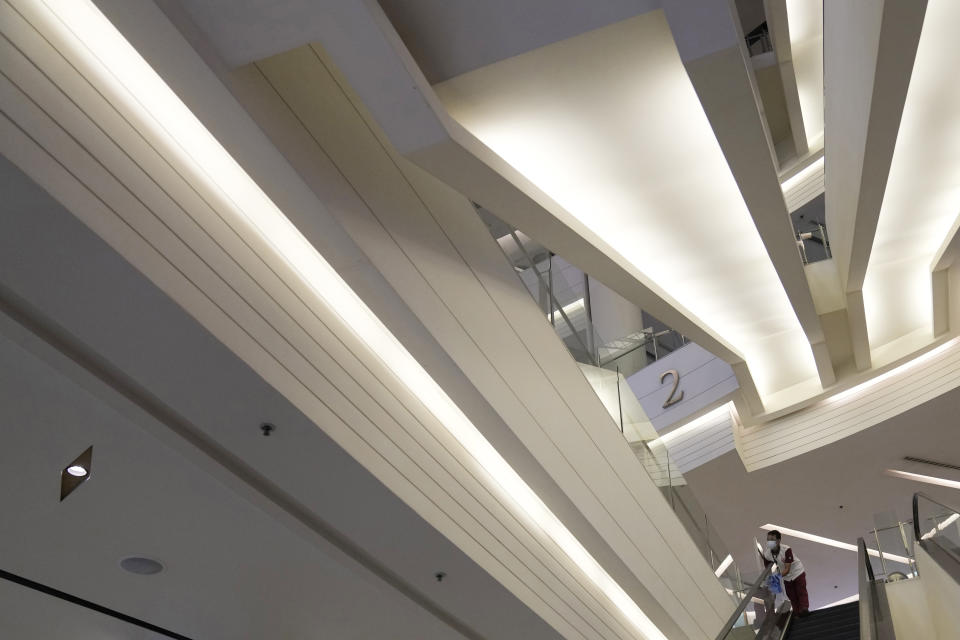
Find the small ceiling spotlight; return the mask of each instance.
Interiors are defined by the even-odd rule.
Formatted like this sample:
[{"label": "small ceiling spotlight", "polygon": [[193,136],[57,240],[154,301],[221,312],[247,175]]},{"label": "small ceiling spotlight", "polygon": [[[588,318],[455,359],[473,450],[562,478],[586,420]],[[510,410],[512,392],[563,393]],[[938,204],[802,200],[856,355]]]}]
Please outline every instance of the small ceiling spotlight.
[{"label": "small ceiling spotlight", "polygon": [[78,465],[71,465],[65,470],[71,475],[77,477],[84,477],[89,473],[85,467]]},{"label": "small ceiling spotlight", "polygon": [[61,502],[90,477],[92,466],[92,445],[82,453],[65,467],[61,472],[60,502]]}]

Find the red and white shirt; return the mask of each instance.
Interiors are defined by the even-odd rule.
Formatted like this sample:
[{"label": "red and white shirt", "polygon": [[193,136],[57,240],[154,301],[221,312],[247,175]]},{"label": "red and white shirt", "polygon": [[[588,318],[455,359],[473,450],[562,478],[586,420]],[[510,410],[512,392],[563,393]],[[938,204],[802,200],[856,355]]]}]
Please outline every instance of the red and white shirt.
[{"label": "red and white shirt", "polygon": [[[804,573],[804,568],[801,562],[795,556],[791,548],[785,544],[781,544],[777,555],[773,557],[773,552],[768,548],[763,548],[762,555],[766,566],[776,561],[779,570],[785,581],[792,581]],[[784,570],[787,563],[791,564],[789,572],[785,573]]]}]

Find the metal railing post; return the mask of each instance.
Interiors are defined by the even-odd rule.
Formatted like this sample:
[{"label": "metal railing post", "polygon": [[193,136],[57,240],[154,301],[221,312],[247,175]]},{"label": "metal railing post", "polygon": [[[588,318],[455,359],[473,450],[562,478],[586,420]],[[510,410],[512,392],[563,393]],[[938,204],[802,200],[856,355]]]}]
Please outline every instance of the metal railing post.
[{"label": "metal railing post", "polygon": [[[595,338],[592,314],[592,307],[590,291],[589,277],[587,273],[583,273],[584,301],[586,320],[586,345],[588,350],[588,354],[598,367],[600,364],[598,351]],[[619,392],[619,378],[618,380],[618,394]]]},{"label": "metal railing post", "polygon": [[878,554],[881,564],[881,568],[883,572],[885,581],[888,574],[885,563],[884,555],[881,546],[879,538],[878,530],[874,528],[874,534],[877,545]]}]

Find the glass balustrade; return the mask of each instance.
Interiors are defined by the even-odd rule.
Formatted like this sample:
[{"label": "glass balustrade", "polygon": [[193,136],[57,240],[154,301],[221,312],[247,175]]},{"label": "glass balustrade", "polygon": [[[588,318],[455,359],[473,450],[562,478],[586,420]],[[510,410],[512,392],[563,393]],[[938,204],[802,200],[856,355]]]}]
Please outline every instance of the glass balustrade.
[{"label": "glass balustrade", "polygon": [[914,497],[913,507],[914,511],[914,532],[916,541],[922,544],[927,542],[934,543],[940,549],[960,564],[960,511],[945,505],[922,493],[916,493]]},{"label": "glass balustrade", "polygon": [[[645,366],[686,345],[688,341],[682,334],[664,326],[645,326],[624,335],[601,335],[593,322],[590,290],[592,281],[589,276],[543,247],[528,236],[504,223],[488,212],[478,207],[478,212],[526,289],[552,326],[571,354],[578,362],[621,372],[625,376],[631,375]],[[644,314],[635,309],[637,317]]]},{"label": "glass balustrade", "polygon": [[[631,334],[613,339],[603,339],[596,331],[591,319],[590,280],[583,272],[560,260],[555,260],[553,254],[528,237],[478,207],[478,212],[523,284],[581,368],[585,376],[632,448],[645,471],[660,491],[733,601],[739,603],[746,592],[739,568],[690,490],[682,474],[673,462],[625,379],[648,364],[685,346],[689,341],[678,332],[663,326],[644,328]],[[755,611],[743,615],[743,626],[756,622]]]},{"label": "glass balustrade", "polygon": [[717,640],[780,640],[785,636],[792,618],[792,614],[788,603],[781,602],[770,588],[770,579],[774,574],[776,568],[772,565],[765,569],[754,583],[743,591],[736,609],[717,636]]}]

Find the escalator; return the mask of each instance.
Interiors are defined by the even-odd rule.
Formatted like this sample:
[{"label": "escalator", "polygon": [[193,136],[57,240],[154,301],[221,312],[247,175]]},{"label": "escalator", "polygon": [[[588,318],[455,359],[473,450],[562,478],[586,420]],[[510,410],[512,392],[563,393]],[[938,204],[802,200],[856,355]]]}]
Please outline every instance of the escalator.
[{"label": "escalator", "polygon": [[897,572],[875,574],[871,555],[878,556],[883,564],[883,550],[868,549],[863,538],[857,540],[859,601],[818,610],[803,618],[793,618],[788,602],[774,609],[775,599],[767,587],[775,565],[767,567],[754,584],[743,592],[738,606],[715,640],[898,640],[956,640],[960,635],[960,510],[945,505],[922,493],[916,493],[913,499],[912,541],[903,536],[904,552],[910,557],[906,560],[913,569],[909,577]]},{"label": "escalator", "polygon": [[[788,602],[775,606],[777,601],[767,587],[772,573],[776,571],[776,565],[768,566],[753,586],[745,594],[740,604],[724,629],[716,638],[720,640],[859,640],[863,637],[873,640],[894,640],[890,618],[882,581],[875,581],[865,544],[862,538],[858,541],[860,552],[860,592],[862,601],[839,605],[814,611],[807,617],[795,617]],[[861,620],[866,620],[867,634],[861,634]]]},{"label": "escalator", "polygon": [[785,636],[786,640],[819,640],[823,639],[838,640],[860,640],[860,614],[858,601],[815,611],[805,618],[796,618]]}]

